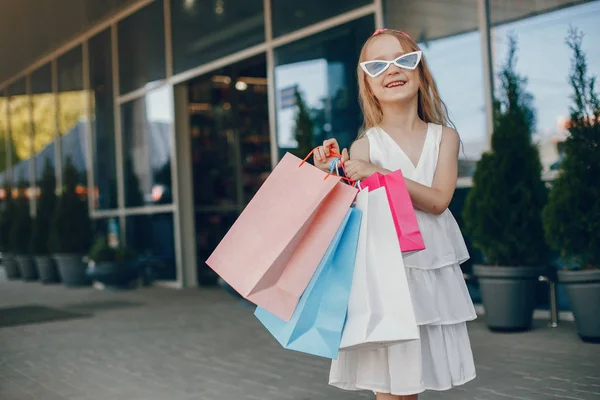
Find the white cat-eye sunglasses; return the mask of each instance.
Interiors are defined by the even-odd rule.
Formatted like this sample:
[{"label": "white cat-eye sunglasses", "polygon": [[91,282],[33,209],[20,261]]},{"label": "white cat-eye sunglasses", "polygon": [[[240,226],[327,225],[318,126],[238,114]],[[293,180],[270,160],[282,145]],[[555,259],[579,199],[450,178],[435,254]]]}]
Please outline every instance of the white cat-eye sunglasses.
[{"label": "white cat-eye sunglasses", "polygon": [[380,60],[372,60],[359,63],[365,73],[374,78],[386,71],[392,63],[401,68],[413,70],[417,67],[422,57],[422,51],[417,51],[405,54],[392,61]]}]

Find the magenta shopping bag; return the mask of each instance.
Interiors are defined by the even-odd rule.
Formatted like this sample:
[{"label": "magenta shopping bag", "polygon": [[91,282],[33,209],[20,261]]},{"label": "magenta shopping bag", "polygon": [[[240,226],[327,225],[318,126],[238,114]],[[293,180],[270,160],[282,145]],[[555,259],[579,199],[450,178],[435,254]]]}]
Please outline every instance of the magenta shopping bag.
[{"label": "magenta shopping bag", "polygon": [[395,224],[397,234],[402,252],[411,252],[425,249],[425,245],[420,231],[414,208],[403,177],[401,170],[398,170],[385,175],[377,172],[361,182],[360,184],[362,188],[368,187],[369,192],[381,187],[386,187],[388,200]]}]

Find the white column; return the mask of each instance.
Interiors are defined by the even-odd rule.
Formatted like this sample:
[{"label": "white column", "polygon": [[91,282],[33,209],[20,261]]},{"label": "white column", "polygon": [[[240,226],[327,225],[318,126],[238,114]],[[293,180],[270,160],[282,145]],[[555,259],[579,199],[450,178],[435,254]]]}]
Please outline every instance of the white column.
[{"label": "white column", "polygon": [[32,196],[29,203],[30,207],[30,213],[33,217],[36,213],[37,207],[37,200],[35,196],[36,188],[37,184],[36,179],[36,168],[34,156],[34,120],[32,86],[32,80],[31,75],[27,75],[26,80],[26,86],[29,122],[29,155],[28,159],[29,169],[29,192],[24,194],[26,195],[31,194]]},{"label": "white column", "polygon": [[375,28],[378,29],[384,28],[383,4],[383,0],[374,0],[375,6]]},{"label": "white column", "polygon": [[117,21],[111,27],[111,43],[113,95],[114,117],[115,151],[117,183],[117,195],[118,201],[117,206],[120,211],[119,221],[120,241],[126,244],[126,219],[123,211],[125,204],[124,183],[123,160],[122,135],[121,107],[118,101],[120,90],[118,48],[118,34]]},{"label": "white column", "polygon": [[187,83],[174,86],[174,111],[175,117],[174,132],[174,150],[177,155],[173,160],[176,184],[172,186],[175,193],[174,199],[176,203],[175,212],[175,239],[176,251],[182,256],[178,263],[177,276],[179,287],[193,287],[198,286],[196,245],[195,214],[193,191],[194,186],[191,153],[191,138],[188,105],[188,90]]},{"label": "white column", "polygon": [[490,4],[489,0],[478,0],[478,15],[479,29],[481,36],[482,64],[483,66],[484,93],[486,116],[487,150],[491,145],[491,139],[493,132],[493,109],[494,87],[494,74],[493,70],[491,41],[490,24]]}]

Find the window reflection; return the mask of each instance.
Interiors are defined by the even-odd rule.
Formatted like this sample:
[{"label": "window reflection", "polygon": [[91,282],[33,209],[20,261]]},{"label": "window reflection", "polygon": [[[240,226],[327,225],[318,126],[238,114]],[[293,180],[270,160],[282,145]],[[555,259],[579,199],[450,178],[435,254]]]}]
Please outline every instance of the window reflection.
[{"label": "window reflection", "polygon": [[30,120],[29,99],[26,93],[26,85],[24,79],[9,88],[9,96],[10,127],[11,137],[14,144],[12,176],[13,197],[25,195],[31,195],[31,189],[29,183],[29,171],[30,166],[29,159],[31,155],[31,148],[30,131],[31,127]]},{"label": "window reflection", "polygon": [[165,75],[165,47],[163,1],[154,1],[145,7],[118,23],[118,41],[120,90],[121,94],[127,93],[145,86],[150,83],[163,79]]},{"label": "window reflection", "polygon": [[257,56],[226,67],[190,81],[189,86],[189,100],[192,167],[193,171],[196,239],[199,283],[206,286],[217,282],[217,276],[204,262],[212,252],[243,209],[264,182],[271,170],[271,160],[266,72],[267,68],[265,54]]},{"label": "window reflection", "polygon": [[89,43],[90,71],[90,86],[92,93],[92,130],[95,194],[94,207],[98,209],[108,209],[117,207],[115,136],[112,69],[111,39],[110,30],[107,30],[90,39]]},{"label": "window reflection", "polygon": [[483,71],[480,36],[479,32],[471,32],[451,37],[418,44],[422,49],[437,84],[442,99],[447,105],[450,118],[460,135],[462,145],[459,155],[459,177],[472,176],[477,161],[486,149],[487,143],[487,135],[485,105],[483,86]]},{"label": "window reflection", "polygon": [[194,203],[200,207],[210,207],[219,206],[241,210],[254,195],[271,171],[270,136],[269,138],[266,68],[266,60],[264,55],[260,55],[191,81],[189,95],[193,169],[194,175]]},{"label": "window reflection", "polygon": [[[8,166],[8,112],[7,107],[8,103],[8,99],[2,94],[0,97],[0,190],[2,190],[6,182],[6,169]],[[4,198],[5,195],[3,191],[0,194],[0,199]]]},{"label": "window reflection", "polygon": [[[508,50],[508,34],[514,34],[517,40],[517,72],[528,79],[526,90],[534,96],[533,104],[536,112],[536,125],[533,139],[538,144],[545,178],[550,179],[556,175],[562,155],[562,145],[568,134],[567,128],[570,115],[572,89],[567,77],[571,66],[572,50],[564,43],[571,26],[576,27],[584,33],[583,48],[587,56],[588,70],[592,72],[600,71],[600,53],[597,49],[600,38],[600,1],[594,1],[589,3],[530,17],[496,26],[492,31],[494,66],[497,71],[505,61]],[[512,11],[509,6],[502,9],[492,9],[492,19],[500,22],[518,12],[521,17],[524,10],[519,6]],[[500,84],[496,76],[496,85]]]},{"label": "window reflection", "polygon": [[248,0],[232,2],[228,1],[200,0],[171,0],[171,7],[173,39],[174,69],[176,73],[184,71],[210,61],[263,42],[264,38],[264,23],[263,0]]},{"label": "window reflection", "polygon": [[[371,15],[325,32],[277,49],[275,54],[276,58],[275,78],[277,107],[277,134],[280,156],[290,151],[303,158],[313,147],[328,137],[336,137],[342,147],[348,147],[357,135],[362,121],[362,117],[358,102],[358,89],[356,79],[356,67],[361,47],[374,29],[374,20]],[[298,113],[300,109],[297,105],[297,101],[302,101],[306,106],[308,116],[312,122],[313,139],[299,147],[295,135]]]},{"label": "window reflection", "polygon": [[[434,0],[405,0],[401,2],[393,0],[385,0],[385,25],[407,32],[420,46],[435,80],[441,97],[448,109],[450,119],[455,126],[460,136],[462,144],[459,154],[458,167],[458,177],[471,177],[475,170],[476,164],[487,147],[487,132],[482,58],[480,33],[478,29],[478,0],[463,0],[459,2],[442,2]],[[462,219],[462,211],[465,197],[469,189],[457,188],[450,207],[460,226],[464,225]],[[460,266],[466,272],[471,271],[473,262],[481,259],[481,254],[472,247],[471,237],[463,233],[471,259]]]},{"label": "window reflection", "polygon": [[47,163],[51,168],[55,169],[55,163],[56,115],[56,98],[52,91],[52,76],[51,65],[49,64],[32,73],[32,84],[33,126],[33,152],[35,156],[35,170],[38,187]]},{"label": "window reflection", "polygon": [[459,3],[451,2],[441,2],[434,0],[406,0],[401,2],[385,0],[385,25],[406,31],[420,46],[436,81],[442,99],[447,105],[450,118],[460,135],[463,145],[459,154],[459,177],[472,176],[476,164],[487,145],[487,136],[481,44],[477,13],[478,2],[474,0],[464,0]]},{"label": "window reflection", "polygon": [[127,246],[132,248],[141,257],[152,260],[152,270],[155,279],[164,280],[176,280],[176,268],[173,215],[169,213],[162,214],[142,215],[127,216],[126,221],[126,226]]},{"label": "window reflection", "polygon": [[149,93],[145,96],[122,105],[124,164],[125,202],[127,207],[134,207],[146,204],[166,204],[172,202],[171,178],[171,159],[173,116],[173,99],[171,86],[164,86]]},{"label": "window reflection", "polygon": [[334,1],[312,0],[295,1],[287,0],[271,0],[273,27],[273,32],[274,36],[279,36],[319,22],[359,7],[372,3],[372,0],[354,0]]},{"label": "window reflection", "polygon": [[87,99],[87,94],[83,89],[82,48],[78,47],[58,58],[58,86],[59,116],[59,132],[61,136],[62,166],[66,164],[67,157],[70,159],[78,173],[78,194],[87,195],[87,155],[86,148],[87,144],[86,125],[88,123],[86,115]]}]

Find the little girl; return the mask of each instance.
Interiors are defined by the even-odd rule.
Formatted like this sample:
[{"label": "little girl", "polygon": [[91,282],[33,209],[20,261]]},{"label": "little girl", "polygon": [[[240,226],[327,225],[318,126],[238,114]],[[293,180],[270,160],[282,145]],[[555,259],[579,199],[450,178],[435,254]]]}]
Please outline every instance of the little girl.
[{"label": "little girl", "polygon": [[[477,317],[459,265],[469,258],[460,230],[448,207],[456,186],[460,140],[457,131],[451,129],[446,107],[440,98],[434,79],[417,44],[406,34],[397,30],[382,29],[375,32],[363,46],[357,70],[361,105],[364,115],[364,130],[350,148],[350,156],[344,148],[342,158],[347,176],[353,180],[363,180],[378,171],[384,174],[401,169],[415,209],[426,250],[404,255],[404,262],[417,322],[420,328],[420,340],[405,342],[374,350],[356,350],[340,351],[338,359],[332,362],[329,381],[331,385],[348,390],[369,390],[375,392],[378,400],[417,399],[417,394],[427,390],[443,391],[473,380],[476,374],[466,323]],[[336,139],[328,139],[315,151],[314,162],[317,167],[328,171],[332,160],[331,152],[340,153]]]}]

